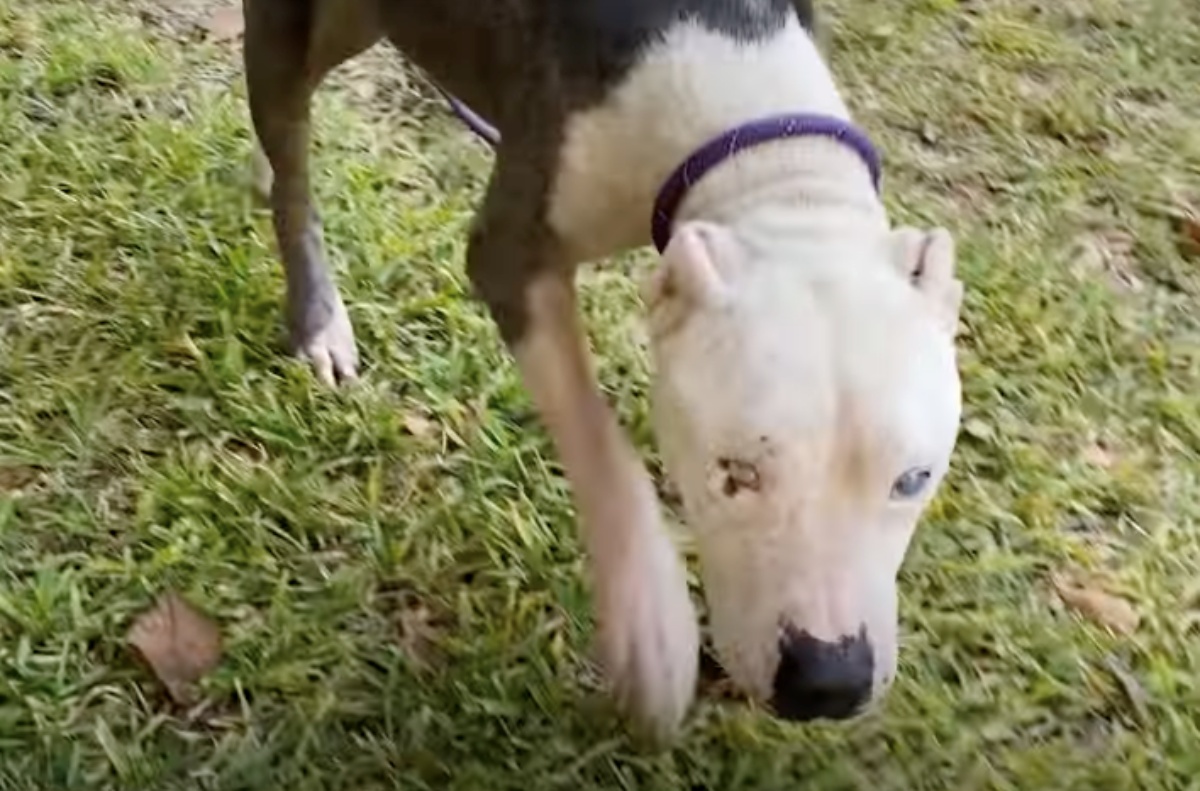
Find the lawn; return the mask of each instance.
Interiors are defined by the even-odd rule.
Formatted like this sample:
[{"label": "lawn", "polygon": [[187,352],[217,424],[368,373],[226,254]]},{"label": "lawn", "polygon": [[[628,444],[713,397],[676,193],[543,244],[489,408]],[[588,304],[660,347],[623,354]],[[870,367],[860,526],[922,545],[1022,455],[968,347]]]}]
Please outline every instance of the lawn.
[{"label": "lawn", "polygon": [[[884,151],[886,197],[896,221],[945,224],[958,236],[966,295],[960,340],[966,416],[950,477],[920,530],[901,573],[903,647],[899,681],[880,711],[851,724],[789,727],[707,685],[678,744],[662,753],[640,749],[611,715],[587,661],[591,622],[568,490],[511,362],[463,278],[464,235],[490,156],[385,49],[342,69],[320,95],[316,173],[330,249],[359,338],[365,371],[359,386],[330,392],[282,350],[281,283],[267,216],[248,191],[249,132],[236,42],[193,24],[209,13],[200,1],[0,0],[0,789],[763,789],[1200,789],[1200,252],[1185,243],[1188,206],[1200,207],[1200,10],[1195,0],[832,0],[822,3],[830,61],[853,109]],[[587,272],[585,304],[605,386],[653,466],[634,274],[653,262],[644,251]],[[174,706],[125,642],[130,623],[165,590],[178,590],[221,624],[224,654],[191,707]]]}]

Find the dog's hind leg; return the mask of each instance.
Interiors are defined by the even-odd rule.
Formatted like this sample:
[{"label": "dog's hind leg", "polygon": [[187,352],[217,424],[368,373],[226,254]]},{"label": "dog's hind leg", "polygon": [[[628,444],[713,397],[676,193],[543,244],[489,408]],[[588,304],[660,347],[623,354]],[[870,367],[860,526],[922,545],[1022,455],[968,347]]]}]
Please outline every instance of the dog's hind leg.
[{"label": "dog's hind leg", "polygon": [[373,2],[366,0],[244,0],[245,30],[244,56],[251,117],[261,153],[256,153],[256,180],[269,199],[277,241],[286,276],[288,324],[293,353],[310,361],[319,377],[329,385],[357,377],[358,358],[353,329],[325,258],[320,220],[312,200],[309,179],[310,106],[312,94],[328,71],[381,39]]}]

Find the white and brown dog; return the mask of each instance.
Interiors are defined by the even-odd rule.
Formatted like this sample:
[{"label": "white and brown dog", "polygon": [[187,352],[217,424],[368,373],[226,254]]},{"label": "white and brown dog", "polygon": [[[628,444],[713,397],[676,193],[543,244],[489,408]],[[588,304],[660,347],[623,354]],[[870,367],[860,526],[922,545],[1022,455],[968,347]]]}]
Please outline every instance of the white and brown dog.
[{"label": "white and brown dog", "polygon": [[246,68],[254,125],[273,178],[269,193],[287,279],[290,320],[295,346],[328,382],[355,377],[357,358],[351,326],[325,263],[306,170],[310,95],[327,71],[384,37],[499,129],[495,170],[469,242],[468,272],[513,355],[572,483],[592,572],[602,658],[618,698],[643,723],[666,735],[677,729],[695,692],[699,630],[680,557],[665,531],[650,477],[597,388],[576,309],[572,275],[579,264],[654,241],[662,259],[646,287],[656,430],[668,473],[680,490],[687,520],[697,536],[715,646],[722,665],[739,686],[788,719],[853,717],[888,687],[897,662],[897,573],[921,514],[947,469],[960,421],[960,387],[954,343],[961,293],[948,232],[890,228],[877,188],[879,164],[869,141],[855,127],[811,35],[812,14],[806,0],[246,0]]}]

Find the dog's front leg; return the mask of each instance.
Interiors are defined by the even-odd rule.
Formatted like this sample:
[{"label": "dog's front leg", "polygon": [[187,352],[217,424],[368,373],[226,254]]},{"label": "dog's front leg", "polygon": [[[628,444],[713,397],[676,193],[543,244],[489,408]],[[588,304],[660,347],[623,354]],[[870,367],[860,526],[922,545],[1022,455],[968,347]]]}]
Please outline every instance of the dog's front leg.
[{"label": "dog's front leg", "polygon": [[492,312],[565,468],[580,516],[592,579],[600,657],[620,707],[653,735],[667,739],[677,731],[693,697],[698,666],[699,635],[696,616],[688,591],[684,566],[663,525],[655,491],[646,469],[599,390],[577,311],[572,270],[549,231],[526,214],[514,216],[524,184],[505,190],[497,178],[473,234],[468,259],[473,282]]},{"label": "dog's front leg", "polygon": [[310,361],[320,379],[329,385],[356,378],[359,364],[353,328],[325,256],[320,221],[311,195],[309,171],[311,96],[325,74],[337,65],[373,44],[381,36],[368,2],[304,3],[287,0],[244,0],[245,32],[244,56],[249,102],[255,134],[262,149],[255,152],[255,187],[270,201],[275,230],[286,278],[288,319],[292,352]]},{"label": "dog's front leg", "polygon": [[643,464],[598,389],[579,323],[571,279],[565,272],[548,270],[534,277],[526,287],[528,318],[524,333],[512,346],[519,369],[561,458],[578,504],[592,579],[601,659],[622,708],[662,738],[677,729],[693,696],[698,662],[698,621],[689,597],[683,565],[663,526],[655,490]]}]

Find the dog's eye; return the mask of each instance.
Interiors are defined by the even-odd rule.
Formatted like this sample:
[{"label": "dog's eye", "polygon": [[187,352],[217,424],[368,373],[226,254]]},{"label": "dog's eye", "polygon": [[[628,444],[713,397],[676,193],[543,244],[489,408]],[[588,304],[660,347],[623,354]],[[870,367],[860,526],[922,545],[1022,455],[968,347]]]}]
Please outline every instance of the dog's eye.
[{"label": "dog's eye", "polygon": [[891,492],[891,499],[912,499],[923,493],[932,477],[932,472],[928,467],[912,468],[905,472],[894,481]]}]

